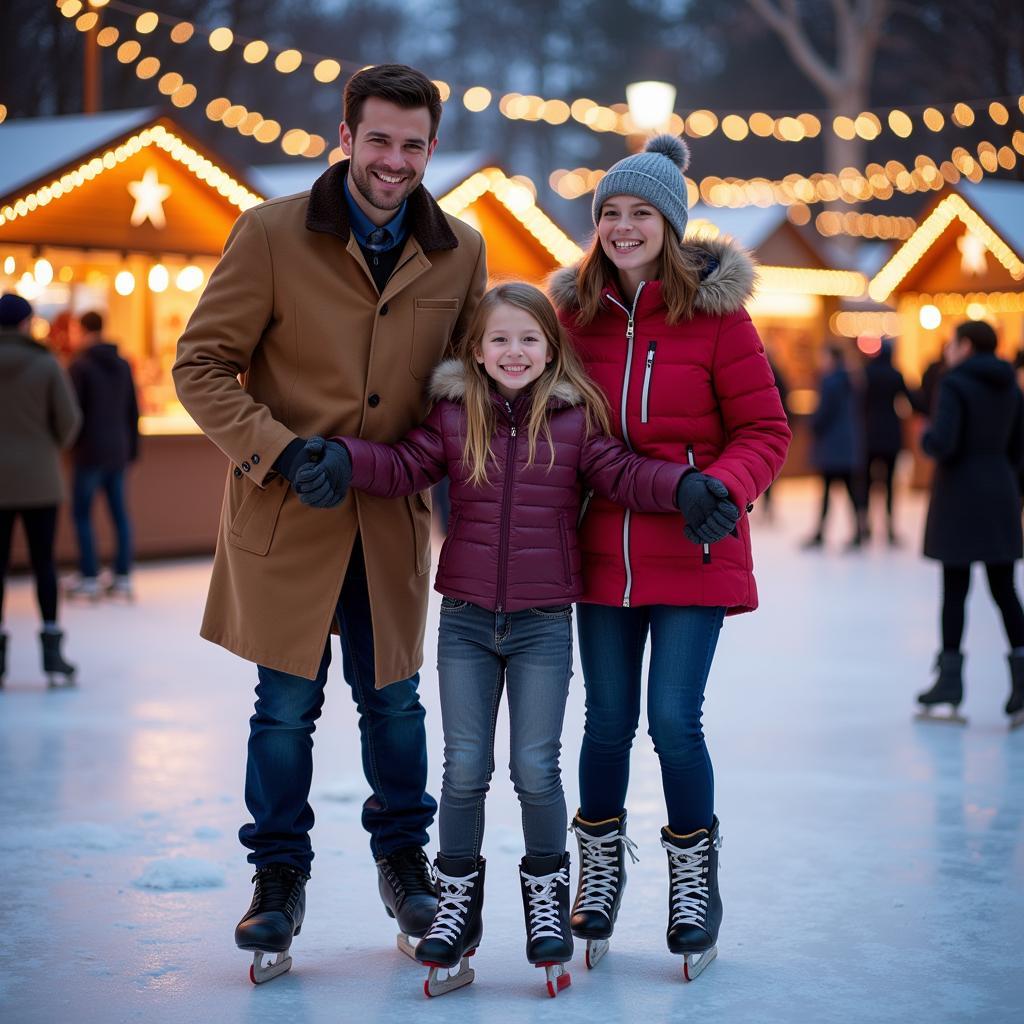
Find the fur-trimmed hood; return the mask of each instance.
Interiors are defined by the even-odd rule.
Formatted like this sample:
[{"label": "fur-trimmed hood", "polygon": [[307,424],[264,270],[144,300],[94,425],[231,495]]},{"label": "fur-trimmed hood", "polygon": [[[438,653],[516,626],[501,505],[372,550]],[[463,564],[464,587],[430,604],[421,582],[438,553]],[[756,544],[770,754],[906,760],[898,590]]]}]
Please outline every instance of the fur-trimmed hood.
[{"label": "fur-trimmed hood", "polygon": [[[447,359],[440,363],[433,372],[428,387],[428,395],[432,402],[447,400],[454,402],[463,402],[465,395],[465,370],[461,361],[457,359]],[[576,388],[567,382],[563,381],[556,384],[552,390],[551,399],[557,407],[568,407],[581,405],[582,397]]]},{"label": "fur-trimmed hood", "polygon": [[[712,239],[696,237],[684,243],[686,248],[702,250],[706,263],[695,304],[697,309],[712,316],[728,315],[741,309],[754,293],[755,261],[748,251],[732,241],[721,238]],[[548,293],[560,311],[576,311],[579,307],[576,276],[578,267],[557,270],[548,278]]]}]

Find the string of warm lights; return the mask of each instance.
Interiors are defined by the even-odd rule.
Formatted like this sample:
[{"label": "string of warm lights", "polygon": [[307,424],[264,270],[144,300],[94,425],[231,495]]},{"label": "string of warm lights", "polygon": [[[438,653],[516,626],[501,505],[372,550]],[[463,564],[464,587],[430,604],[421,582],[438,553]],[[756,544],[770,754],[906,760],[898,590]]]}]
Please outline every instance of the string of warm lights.
[{"label": "string of warm lights", "polygon": [[[1024,312],[1024,292],[972,292],[967,294],[957,293],[918,294],[913,298],[924,307],[933,306],[938,309],[940,315],[966,315],[970,307],[983,306],[993,313],[1017,313]],[[970,319],[983,319],[973,315]]]},{"label": "string of warm lights", "polygon": [[954,193],[945,197],[925,219],[910,238],[879,271],[870,283],[868,291],[871,298],[879,302],[885,301],[953,220],[958,218],[972,234],[978,237],[1015,280],[1024,280],[1024,264],[1009,246],[967,203],[960,195]]},{"label": "string of warm lights", "polygon": [[[842,139],[872,141],[886,132],[905,139],[918,129],[939,133],[950,126],[969,129],[983,116],[999,127],[1008,124],[1014,104],[1024,114],[1024,95],[925,105],[906,105],[881,112],[863,111],[855,117],[837,116],[827,125],[815,113],[719,112],[701,108],[684,116],[673,113],[664,129],[702,139],[718,132],[728,141],[741,142],[749,138],[774,139],[791,144],[818,137],[824,128]],[[274,69],[287,75],[304,66],[311,67],[314,79],[323,85],[336,82],[344,64],[355,70],[368,65],[309,53],[293,48],[277,50],[262,40],[239,36],[226,26],[197,31],[193,23],[117,0],[55,0],[62,13],[87,31],[97,25],[98,15],[83,8],[109,7],[136,16],[135,27],[140,34],[152,33],[162,24],[169,26],[172,42],[185,43],[203,34],[212,50],[221,54],[239,46],[246,63],[257,65],[273,55]],[[505,118],[561,125],[571,119],[597,133],[637,134],[638,130],[624,102],[605,106],[585,97],[568,100],[511,92],[499,97],[496,108]],[[471,113],[491,109],[496,94],[485,86],[475,84],[462,90],[462,103]],[[452,96],[451,84],[437,80],[444,102]]]},{"label": "string of warm lights", "polygon": [[845,236],[888,240],[892,239],[907,240],[917,227],[917,222],[913,217],[905,216],[901,217],[860,213],[849,211],[844,214],[834,211],[823,211],[817,215],[814,222],[816,230],[825,237]]},{"label": "string of warm lights", "polygon": [[32,213],[84,186],[106,170],[112,169],[147,147],[155,145],[224,197],[242,212],[263,201],[263,197],[252,192],[226,172],[162,125],[157,124],[134,135],[118,146],[110,148],[50,182],[25,194],[0,209],[0,226]]},{"label": "string of warm lights", "polygon": [[[980,181],[985,173],[1013,169],[1024,152],[1024,132],[1016,131],[1013,137],[1013,146],[996,147],[990,140],[978,143],[976,157],[962,146],[955,147],[947,159],[938,163],[926,154],[917,154],[912,168],[895,159],[882,164],[873,161],[863,169],[846,168],[838,173],[790,174],[781,179],[754,178],[747,179],[707,176],[698,183],[687,177],[688,198],[691,206],[699,200],[710,206],[735,208],[753,205],[765,207],[778,204],[794,207],[794,222],[806,223],[811,219],[807,204],[841,201],[850,204],[873,200],[886,201],[897,193],[910,194],[940,189],[946,184],[956,184],[962,177],[972,182]],[[549,185],[561,198],[576,199],[594,190],[606,172],[599,169],[577,168],[573,170],[557,169],[549,177]]]},{"label": "string of warm lights", "polygon": [[583,250],[537,207],[534,191],[522,181],[510,178],[497,168],[491,167],[476,173],[438,200],[440,208],[451,216],[459,216],[483,195],[490,192],[562,266],[573,266],[583,257]]},{"label": "string of warm lights", "polygon": [[856,338],[865,334],[881,337],[899,335],[902,331],[901,317],[898,313],[889,311],[838,311],[829,317],[829,327],[832,333],[842,337]]}]

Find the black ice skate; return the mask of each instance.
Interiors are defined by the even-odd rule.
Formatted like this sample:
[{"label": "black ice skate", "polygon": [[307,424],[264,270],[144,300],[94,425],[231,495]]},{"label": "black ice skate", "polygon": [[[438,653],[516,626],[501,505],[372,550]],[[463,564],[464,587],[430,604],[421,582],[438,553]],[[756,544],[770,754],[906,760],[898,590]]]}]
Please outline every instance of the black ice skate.
[{"label": "black ice skate", "polygon": [[424,985],[424,992],[429,997],[438,996],[470,984],[476,974],[468,965],[468,960],[476,951],[482,937],[482,911],[485,869],[485,859],[451,858],[438,854],[435,860],[438,899],[436,914],[428,930],[415,948],[415,958],[430,969]]},{"label": "black ice skate", "polygon": [[[275,863],[257,869],[253,879],[255,887],[250,907],[235,929],[235,940],[238,948],[253,952],[254,956],[249,975],[252,984],[260,984],[287,972],[293,964],[289,952],[292,938],[300,933],[305,910],[305,885],[308,875],[288,865]],[[274,956],[273,962],[263,966],[263,956]]]},{"label": "black ice skate", "polygon": [[1008,657],[1011,676],[1011,693],[1004,710],[1010,718],[1010,730],[1024,726],[1024,655],[1011,653]]},{"label": "black ice skate", "polygon": [[415,960],[414,944],[409,939],[421,937],[430,926],[437,908],[436,886],[427,857],[421,847],[407,847],[377,860],[379,892],[388,916],[397,920],[400,931],[397,938],[397,948]]},{"label": "black ice skate", "polygon": [[722,918],[722,905],[718,884],[719,851],[721,846],[719,822],[715,816],[711,830],[701,829],[687,836],[677,836],[663,827],[661,843],[668,855],[670,882],[669,922],[667,933],[667,942],[670,952],[684,957],[683,975],[690,982],[701,974],[717,955],[717,940]]},{"label": "black ice skate", "polygon": [[573,818],[572,828],[578,840],[580,866],[577,891],[570,922],[573,935],[587,940],[585,961],[588,968],[593,968],[607,952],[626,882],[624,850],[636,862],[635,845],[625,834],[626,815],[624,811],[622,816],[595,823],[588,822],[578,816]]},{"label": "black ice skate", "polygon": [[546,856],[524,856],[519,868],[527,936],[527,960],[537,967],[544,967],[548,994],[552,998],[571,984],[571,977],[564,966],[573,956],[573,939],[569,924],[569,853]]},{"label": "black ice skate", "polygon": [[[914,716],[919,720],[957,724],[966,724],[966,719],[957,711],[963,698],[963,683],[962,674],[964,658],[960,652],[941,651],[936,659],[935,667],[939,675],[931,689],[918,695],[917,700],[922,709]],[[946,705],[950,708],[947,713],[936,713],[935,709]]]},{"label": "black ice skate", "polygon": [[66,661],[61,653],[61,644],[65,634],[58,630],[45,630],[39,634],[41,644],[43,673],[47,676],[48,687],[52,689],[60,687],[73,686],[75,682],[76,666]]}]

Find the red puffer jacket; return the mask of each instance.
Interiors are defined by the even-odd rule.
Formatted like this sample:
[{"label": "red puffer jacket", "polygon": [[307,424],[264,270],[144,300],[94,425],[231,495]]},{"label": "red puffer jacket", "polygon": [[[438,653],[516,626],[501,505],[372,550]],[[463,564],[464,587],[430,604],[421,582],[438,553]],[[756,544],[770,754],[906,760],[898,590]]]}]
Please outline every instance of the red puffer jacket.
[{"label": "red puffer jacket", "polygon": [[576,527],[581,505],[580,479],[610,502],[619,501],[653,519],[665,519],[667,531],[682,535],[683,523],[675,504],[675,492],[686,467],[637,456],[615,438],[585,432],[585,415],[573,388],[561,387],[549,407],[549,424],[556,458],[549,472],[550,448],[541,434],[533,464],[527,466],[529,395],[521,395],[510,405],[492,391],[498,415],[488,485],[471,485],[462,460],[465,425],[463,366],[452,359],[436,368],[430,389],[435,404],[426,421],[395,445],[339,437],[351,454],[353,469],[352,486],[378,496],[399,497],[420,491],[449,475],[451,511],[448,535],[441,552],[434,589],[495,611],[514,611],[537,606],[565,604],[577,600],[584,591]]},{"label": "red puffer jacket", "polygon": [[[591,376],[601,386],[611,405],[616,433],[640,454],[692,466],[723,481],[737,507],[749,513],[753,501],[773,481],[783,465],[791,436],[764,348],[743,306],[752,291],[753,265],[746,253],[729,243],[703,240],[693,242],[705,251],[705,270],[693,319],[669,326],[659,281],[643,284],[635,297],[624,298],[611,288],[605,289],[602,313],[590,324],[579,328],[575,270],[560,271],[552,279],[550,289],[563,323],[574,340]],[[586,586],[583,602],[621,606],[657,604],[723,606],[732,614],[752,610],[757,606],[747,515],[742,514],[736,533],[704,550],[686,540],[676,525],[664,517],[633,513],[595,496],[580,528]]]}]

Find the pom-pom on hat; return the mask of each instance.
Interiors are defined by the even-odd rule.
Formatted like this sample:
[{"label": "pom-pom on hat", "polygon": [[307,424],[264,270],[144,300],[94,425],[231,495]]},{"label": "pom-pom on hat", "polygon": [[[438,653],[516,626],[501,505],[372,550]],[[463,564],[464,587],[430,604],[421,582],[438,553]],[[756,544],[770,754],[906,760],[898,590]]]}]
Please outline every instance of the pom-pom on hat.
[{"label": "pom-pom on hat", "polygon": [[668,134],[661,134],[649,140],[643,152],[624,158],[612,166],[599,183],[594,196],[592,214],[595,226],[599,219],[601,207],[606,200],[617,195],[630,195],[647,201],[659,211],[682,240],[688,219],[686,182],[683,176],[689,165],[690,155],[689,148],[681,138]]}]

